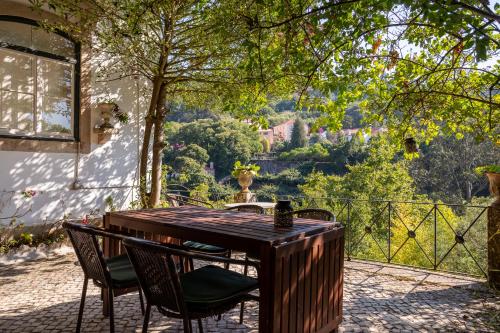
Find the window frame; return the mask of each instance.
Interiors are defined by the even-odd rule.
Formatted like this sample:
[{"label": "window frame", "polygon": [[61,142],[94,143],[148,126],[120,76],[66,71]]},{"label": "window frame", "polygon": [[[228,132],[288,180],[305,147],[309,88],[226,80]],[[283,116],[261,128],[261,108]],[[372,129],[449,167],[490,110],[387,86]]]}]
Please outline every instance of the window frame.
[{"label": "window frame", "polygon": [[[72,137],[51,137],[38,135],[14,134],[0,133],[0,138],[5,138],[29,140],[48,141],[71,142],[80,142],[80,114],[81,110],[80,93],[81,65],[81,45],[67,34],[57,29],[56,31],[52,32],[70,41],[74,44],[75,58],[73,80],[73,133]],[[47,58],[52,60],[70,63],[67,57],[62,56],[43,51],[36,50],[26,47],[0,42],[0,47],[10,50],[23,53],[34,56]],[[8,15],[0,15],[0,21],[11,22],[25,24],[41,28],[41,26],[37,21],[23,17]],[[34,113],[39,112],[35,108]]]}]

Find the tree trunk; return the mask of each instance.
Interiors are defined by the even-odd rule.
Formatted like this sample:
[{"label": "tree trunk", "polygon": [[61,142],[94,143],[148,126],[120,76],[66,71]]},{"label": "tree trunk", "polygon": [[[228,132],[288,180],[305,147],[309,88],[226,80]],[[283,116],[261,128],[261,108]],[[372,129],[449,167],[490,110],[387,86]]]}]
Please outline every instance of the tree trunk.
[{"label": "tree trunk", "polygon": [[162,184],[161,180],[162,174],[162,159],[163,155],[162,153],[165,145],[164,140],[164,120],[167,110],[165,106],[166,89],[166,85],[162,83],[157,101],[156,114],[154,120],[154,128],[152,165],[151,188],[150,207],[157,207],[160,203]]},{"label": "tree trunk", "polygon": [[162,80],[158,77],[153,80],[153,88],[149,108],[145,118],[145,127],[140,158],[139,173],[139,191],[141,202],[141,207],[149,207],[149,196],[147,192],[147,173],[149,150],[149,146],[156,108],[157,108],[160,89],[162,85]]},{"label": "tree trunk", "polygon": [[472,199],[472,193],[473,185],[471,181],[467,180],[465,183],[465,196],[466,202],[470,203]]}]

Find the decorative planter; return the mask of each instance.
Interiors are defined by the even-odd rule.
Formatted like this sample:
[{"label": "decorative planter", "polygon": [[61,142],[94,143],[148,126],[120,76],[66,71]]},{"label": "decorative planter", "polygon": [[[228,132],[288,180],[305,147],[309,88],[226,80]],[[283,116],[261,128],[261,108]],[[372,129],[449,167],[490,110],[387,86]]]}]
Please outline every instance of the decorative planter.
[{"label": "decorative planter", "polygon": [[119,129],[103,127],[102,126],[98,126],[93,129],[93,132],[97,134],[98,138],[97,142],[99,143],[97,144],[103,144],[110,140],[111,136],[115,134],[119,133]]},{"label": "decorative planter", "polygon": [[105,102],[107,103],[100,103],[97,105],[97,109],[101,112],[101,117],[102,115],[103,123],[99,127],[103,129],[108,128],[114,128],[110,121],[113,116],[113,113],[116,107],[116,103],[111,103]]},{"label": "decorative planter", "polygon": [[253,173],[250,171],[241,171],[238,177],[238,182],[241,187],[242,188],[241,193],[246,193],[251,191],[249,191],[249,187],[253,182]]},{"label": "decorative planter", "polygon": [[275,207],[274,216],[274,226],[279,228],[286,227],[292,227],[293,225],[293,214],[292,216],[293,209],[291,205],[291,201],[289,200],[278,200],[278,202]]},{"label": "decorative planter", "polygon": [[491,194],[495,199],[495,203],[500,204],[500,173],[488,172],[485,173],[488,178],[489,182],[489,189]]}]

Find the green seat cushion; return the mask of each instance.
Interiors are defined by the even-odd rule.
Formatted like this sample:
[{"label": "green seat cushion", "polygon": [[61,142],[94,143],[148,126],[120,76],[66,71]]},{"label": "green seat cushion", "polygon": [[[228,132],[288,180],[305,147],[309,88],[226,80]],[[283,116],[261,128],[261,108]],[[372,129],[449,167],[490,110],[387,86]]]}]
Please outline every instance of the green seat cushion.
[{"label": "green seat cushion", "polygon": [[210,309],[229,304],[238,300],[243,295],[257,288],[258,286],[258,280],[241,274],[212,265],[209,265],[181,275],[180,279],[188,311],[199,312],[205,312]]},{"label": "green seat cushion", "polygon": [[110,258],[106,259],[106,263],[110,269],[118,268],[123,267],[132,267],[132,265],[127,254],[121,254],[123,255],[114,256]]},{"label": "green seat cushion", "polygon": [[111,278],[112,279],[113,287],[119,288],[123,288],[137,285],[138,284],[136,275],[133,267],[127,255],[123,253],[123,255],[116,256],[106,259],[106,263],[109,269]]},{"label": "green seat cushion", "polygon": [[182,245],[186,247],[200,252],[215,253],[219,253],[224,252],[227,250],[224,248],[212,245],[190,241],[185,241]]}]

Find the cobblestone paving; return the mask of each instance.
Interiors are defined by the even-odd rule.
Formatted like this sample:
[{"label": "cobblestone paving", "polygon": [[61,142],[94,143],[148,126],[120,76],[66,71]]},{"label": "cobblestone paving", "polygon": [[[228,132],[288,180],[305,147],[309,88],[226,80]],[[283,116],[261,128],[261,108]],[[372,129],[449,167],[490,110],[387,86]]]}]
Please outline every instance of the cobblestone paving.
[{"label": "cobblestone paving", "polygon": [[[484,332],[500,332],[500,296],[485,288],[483,284],[461,278],[446,278],[421,272],[354,261],[346,262],[344,300],[344,316],[340,332],[433,332],[437,331]],[[0,266],[0,332],[73,332],[75,327],[82,284],[82,273],[80,267],[75,265],[75,256],[68,255],[60,257],[8,266]],[[238,324],[238,309],[234,309],[223,316],[222,320],[217,322],[212,318],[202,320],[206,332],[257,332],[258,308],[256,302],[248,302],[246,308],[246,317],[243,325]],[[140,332],[142,320],[137,293],[116,297],[115,322],[117,332]],[[90,286],[84,313],[83,332],[109,332],[108,320],[102,316],[98,287]],[[165,318],[154,309],[149,332],[181,332],[181,321]]]}]

